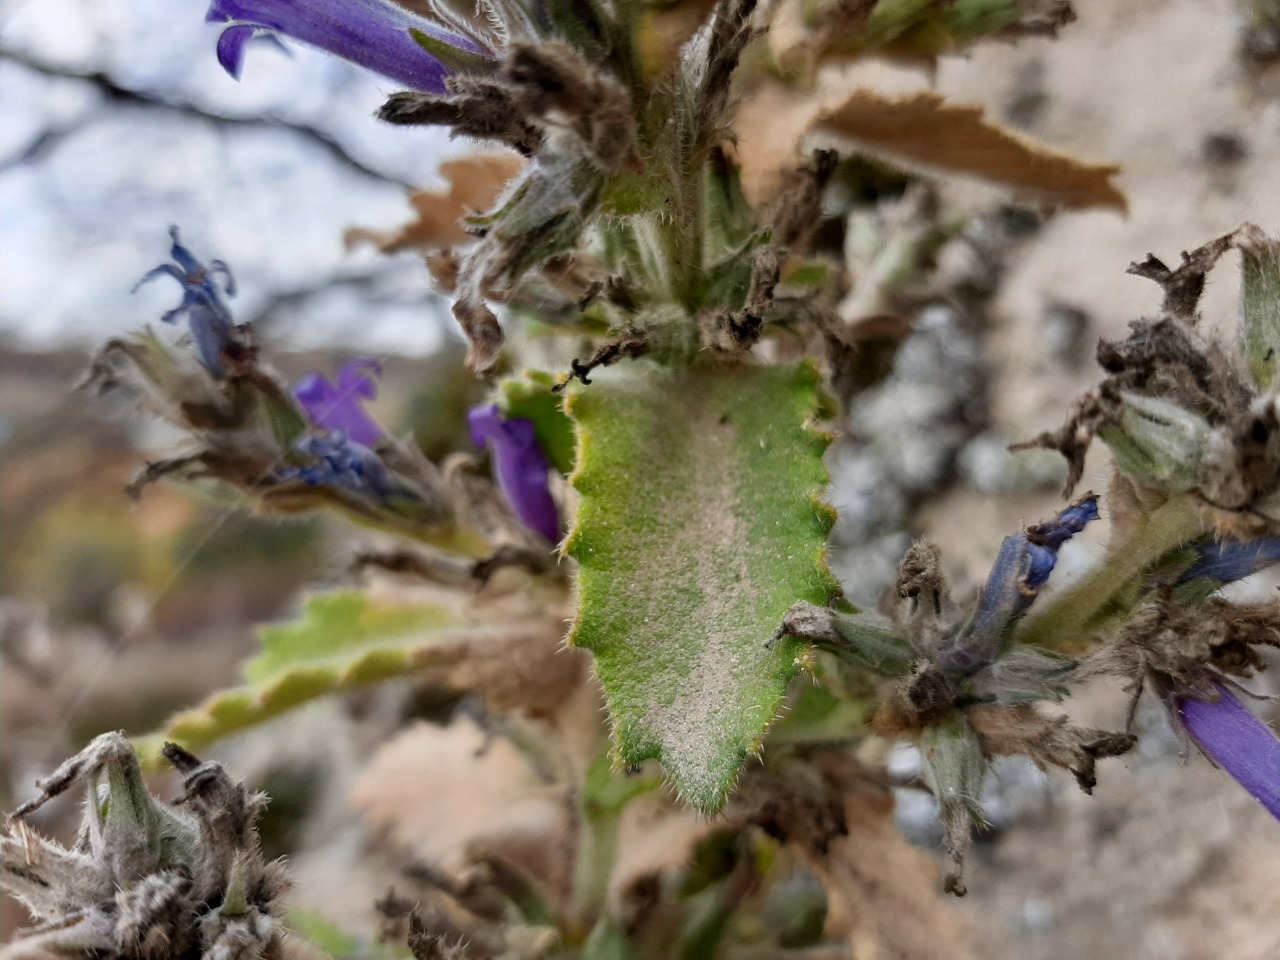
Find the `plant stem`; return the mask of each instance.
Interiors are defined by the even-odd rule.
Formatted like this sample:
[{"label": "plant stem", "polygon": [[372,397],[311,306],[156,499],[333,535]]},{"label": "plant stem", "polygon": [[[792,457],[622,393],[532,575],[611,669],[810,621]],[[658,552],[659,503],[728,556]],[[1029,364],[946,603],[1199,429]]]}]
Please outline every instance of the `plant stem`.
[{"label": "plant stem", "polygon": [[1122,594],[1160,557],[1205,532],[1205,525],[1191,499],[1186,496],[1174,496],[1151,513],[1124,542],[1110,544],[1104,561],[1094,570],[1035,610],[1024,622],[1015,635],[1016,642],[1048,649],[1068,649],[1082,647],[1096,628],[1098,618],[1118,602]]},{"label": "plant stem", "polygon": [[593,926],[604,906],[616,861],[620,829],[620,811],[599,809],[584,811],[579,831],[577,856],[574,871],[572,917],[587,930]]}]

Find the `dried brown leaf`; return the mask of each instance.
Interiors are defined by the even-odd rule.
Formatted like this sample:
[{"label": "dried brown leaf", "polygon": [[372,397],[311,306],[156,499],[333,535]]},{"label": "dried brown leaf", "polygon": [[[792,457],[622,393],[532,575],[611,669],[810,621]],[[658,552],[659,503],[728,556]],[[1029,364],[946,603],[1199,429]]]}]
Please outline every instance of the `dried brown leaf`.
[{"label": "dried brown leaf", "polygon": [[697,844],[714,831],[723,827],[723,822],[703,816],[664,791],[653,791],[631,801],[623,811],[619,826],[618,858],[610,882],[611,891],[616,894],[627,890],[640,879],[670,868],[680,868],[687,865]]},{"label": "dried brown leaf", "polygon": [[349,246],[368,241],[388,253],[411,249],[437,250],[465,242],[470,238],[460,223],[465,216],[487,210],[494,204],[504,187],[520,170],[524,162],[520,157],[510,154],[491,154],[466,157],[442,163],[440,173],[450,182],[446,191],[419,190],[411,193],[409,198],[417,218],[399,230],[383,232],[356,227],[345,232],[345,242]]},{"label": "dried brown leaf", "polygon": [[792,765],[780,776],[763,773],[745,778],[738,807],[730,809],[730,818],[744,817],[796,851],[822,881],[829,897],[825,933],[828,938],[847,939],[854,957],[927,957],[931,960],[966,960],[975,956],[969,948],[970,934],[962,914],[938,895],[938,868],[929,855],[906,840],[893,823],[893,795],[848,757],[828,752],[809,765]]},{"label": "dried brown leaf", "polygon": [[960,960],[974,956],[968,947],[969,935],[963,916],[937,894],[936,867],[925,852],[912,846],[891,822],[892,800],[888,794],[868,786],[850,793],[845,799],[845,817],[851,826],[848,835],[835,839],[826,858],[811,860],[828,891],[829,903],[826,931],[828,936],[847,936],[857,956],[928,957],[934,960]]},{"label": "dried brown leaf", "polygon": [[858,89],[840,105],[822,112],[813,124],[813,131],[850,143],[867,152],[898,163],[939,171],[968,175],[1009,188],[1030,199],[1059,206],[1078,208],[1099,206],[1127,210],[1126,198],[1112,182],[1118,166],[1088,163],[1048,148],[986,120],[982,108],[948,105],[942,96],[925,90],[902,98],[889,98],[867,89]]},{"label": "dried brown leaf", "polygon": [[353,786],[349,801],[363,812],[369,825],[385,831],[394,844],[449,872],[458,871],[479,856],[494,855],[559,891],[568,889],[570,865],[566,852],[571,826],[564,791],[544,781],[509,739],[489,735],[468,717],[461,717],[446,728],[418,722],[381,747]]},{"label": "dried brown leaf", "polygon": [[715,4],[715,0],[679,0],[668,5],[654,5],[643,14],[642,25],[637,31],[637,42],[640,61],[647,77],[655,79],[663,74],[675,61],[681,48],[706,22]]}]

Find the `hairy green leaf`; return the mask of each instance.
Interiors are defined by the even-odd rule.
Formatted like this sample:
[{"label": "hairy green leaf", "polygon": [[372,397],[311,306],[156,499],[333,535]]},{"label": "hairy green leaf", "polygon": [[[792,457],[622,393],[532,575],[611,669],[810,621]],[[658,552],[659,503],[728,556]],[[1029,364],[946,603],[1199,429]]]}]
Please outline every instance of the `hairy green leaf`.
[{"label": "hairy green leaf", "polygon": [[570,641],[594,653],[611,714],[617,758],[627,766],[658,757],[683,797],[701,810],[712,811],[723,805],[744,758],[759,751],[764,731],[777,714],[788,682],[803,666],[804,646],[790,639],[771,647],[765,644],[796,599],[826,604],[838,590],[822,558],[833,512],[816,498],[828,478],[821,457],[828,440],[810,427],[821,393],[812,365],[710,367],[671,372],[646,362],[602,373],[592,385],[571,390],[566,407],[579,430],[579,463],[570,480],[582,496],[577,523],[564,549],[579,562],[579,608]]}]

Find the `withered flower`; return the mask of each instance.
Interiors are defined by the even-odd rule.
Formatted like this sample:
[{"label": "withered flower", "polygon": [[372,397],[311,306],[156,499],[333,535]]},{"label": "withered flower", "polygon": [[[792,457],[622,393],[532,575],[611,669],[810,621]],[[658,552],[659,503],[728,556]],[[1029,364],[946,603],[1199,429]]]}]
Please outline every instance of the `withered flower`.
[{"label": "withered flower", "polygon": [[[102,734],[38,784],[41,793],[16,809],[0,827],[0,887],[21,901],[40,925],[18,933],[2,952],[5,956],[119,959],[280,957],[285,936],[281,898],[289,883],[282,861],[268,862],[262,856],[255,824],[267,800],[233,781],[218,763],[202,761],[174,743],[164,744],[162,755],[183,777],[183,794],[173,803],[162,803],[148,792],[134,748],[120,732]],[[24,818],[53,798],[79,785],[87,789],[80,837],[71,849],[36,834]]]},{"label": "withered flower", "polygon": [[397,487],[387,468],[372,450],[339,432],[331,435],[311,435],[303,438],[294,448],[311,462],[303,466],[283,468],[280,479],[299,479],[312,486],[335,486],[379,500],[385,499],[394,493]]},{"label": "withered flower", "polygon": [[962,895],[964,860],[974,826],[982,825],[981,789],[990,758],[1005,755],[1024,755],[1042,768],[1052,766],[1068,769],[1087,793],[1096,785],[1096,761],[1124,753],[1135,741],[1131,735],[1070,726],[1064,718],[1042,715],[1036,704],[1061,700],[1077,664],[1074,659],[1012,641],[1014,629],[1052,573],[1060,547],[1098,517],[1097,497],[1089,494],[1064,509],[1053,519],[1006,537],[983,589],[966,617],[955,609],[941,571],[937,548],[917,542],[901,563],[897,594],[908,606],[893,619],[867,612],[841,613],[801,603],[790,610],[776,634],[805,638],[852,664],[893,680],[873,722],[882,733],[919,738],[925,762],[925,778],[935,795],[946,834],[951,866],[945,881],[946,890]]},{"label": "withered flower", "polygon": [[[149,271],[134,287],[135,291],[142,285],[161,276],[173,276],[183,287],[183,299],[179,306],[161,315],[162,322],[173,324],[185,315],[201,361],[207,370],[216,377],[221,377],[223,372],[222,351],[235,341],[235,324],[223,295],[234,296],[236,288],[229,267],[222,260],[212,260],[207,268],[180,242],[178,227],[172,226],[169,231],[172,240],[171,255],[176,264],[163,264]],[[221,291],[213,278],[220,273],[224,279],[224,286]]]}]

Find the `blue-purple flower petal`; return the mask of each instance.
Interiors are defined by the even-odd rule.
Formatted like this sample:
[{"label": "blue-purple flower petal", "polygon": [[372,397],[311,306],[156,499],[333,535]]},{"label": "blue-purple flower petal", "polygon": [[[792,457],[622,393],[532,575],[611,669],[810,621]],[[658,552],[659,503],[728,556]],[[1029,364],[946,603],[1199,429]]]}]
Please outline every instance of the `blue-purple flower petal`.
[{"label": "blue-purple flower petal", "polygon": [[480,449],[489,448],[492,453],[498,486],[513,511],[523,524],[553,542],[558,541],[560,535],[558,511],[549,489],[548,478],[549,465],[537,441],[533,422],[525,418],[504,419],[495,404],[473,408],[467,415],[473,445]]},{"label": "blue-purple flower petal", "polygon": [[179,306],[161,315],[164,323],[176,323],[184,314],[187,318],[191,335],[202,363],[213,376],[221,377],[223,373],[222,353],[235,339],[235,324],[222,293],[212,279],[214,272],[225,274],[227,295],[234,295],[234,281],[226,264],[216,260],[217,270],[211,271],[181,243],[177,227],[170,227],[171,255],[177,264],[163,264],[149,271],[134,287],[135,292],[141,285],[162,276],[172,277],[183,285],[183,299]]},{"label": "blue-purple flower petal", "polygon": [[412,37],[410,30],[418,30],[448,46],[487,58],[490,52],[468,38],[461,37],[387,0],[213,0],[205,17],[208,22],[231,23],[218,42],[219,61],[232,76],[238,77],[245,44],[255,29],[268,30],[320,48],[418,90],[442,94],[449,69],[429,53]]},{"label": "blue-purple flower petal", "polygon": [[343,394],[371,399],[375,398],[377,394],[376,377],[381,374],[381,365],[371,358],[357,358],[344,363],[338,372],[337,381],[338,388]]},{"label": "blue-purple flower petal", "polygon": [[383,436],[383,430],[363,409],[361,400],[376,398],[377,386],[373,376],[380,372],[380,367],[375,360],[364,358],[347,362],[340,370],[336,385],[319,373],[313,373],[301,379],[293,388],[294,396],[304,408],[313,424],[329,431],[340,432],[365,447],[373,447]]},{"label": "blue-purple flower petal", "polygon": [[1220,683],[1213,682],[1220,698],[1215,702],[1184,696],[1175,697],[1174,702],[1178,718],[1186,730],[1208,757],[1230,774],[1276,818],[1280,820],[1280,740],[1269,726],[1247,709],[1227,687]]},{"label": "blue-purple flower petal", "polygon": [[1203,578],[1226,584],[1242,579],[1280,562],[1280,537],[1266,537],[1246,542],[1233,539],[1207,541],[1196,548],[1197,558],[1191,567],[1182,574],[1177,583],[1179,585]]},{"label": "blue-purple flower petal", "polygon": [[238,80],[242,72],[244,55],[246,46],[253,36],[257,28],[251,25],[236,25],[222,31],[217,42],[216,50],[218,62],[229,75]]},{"label": "blue-purple flower petal", "polygon": [[299,479],[312,486],[334,486],[377,500],[385,500],[395,492],[396,486],[384,464],[372,450],[340,433],[327,435],[309,435],[298,442],[296,449],[314,461],[306,466],[286,468],[280,472],[281,479]]},{"label": "blue-purple flower petal", "polygon": [[1087,524],[1099,518],[1099,513],[1096,496],[1091,494],[1082,498],[1061,511],[1055,519],[1028,528],[1027,533],[1028,537],[1033,543],[1042,545],[1055,553],[1066,541],[1083,531]]}]

